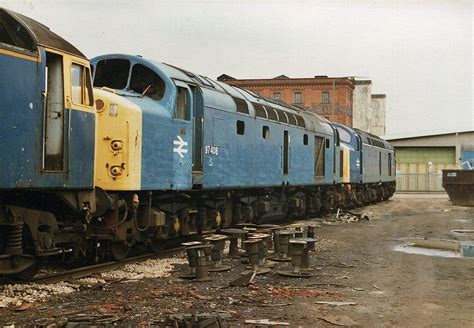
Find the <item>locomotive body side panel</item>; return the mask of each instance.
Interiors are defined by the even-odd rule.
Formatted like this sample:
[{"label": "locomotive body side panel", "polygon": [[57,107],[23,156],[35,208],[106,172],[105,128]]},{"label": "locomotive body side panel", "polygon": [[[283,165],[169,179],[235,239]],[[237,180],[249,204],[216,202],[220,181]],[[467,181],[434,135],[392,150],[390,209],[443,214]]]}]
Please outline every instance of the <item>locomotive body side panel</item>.
[{"label": "locomotive body side panel", "polygon": [[363,143],[362,149],[363,157],[363,183],[374,183],[380,181],[378,172],[378,153],[379,155],[378,149],[370,145]]},{"label": "locomotive body side panel", "polygon": [[175,108],[177,93],[175,84],[165,86],[169,89],[170,105],[166,107],[154,100],[146,97],[140,98],[132,97],[128,98],[142,109],[142,157],[141,190],[188,190],[192,188],[192,122],[188,120],[176,118],[174,114],[169,112]]},{"label": "locomotive body side panel", "polygon": [[357,132],[361,139],[363,164],[362,177],[363,183],[372,183],[387,182],[394,183],[395,178],[394,167],[394,150],[393,146],[376,136],[357,130]]},{"label": "locomotive body side panel", "polygon": [[205,102],[204,121],[204,140],[203,185],[203,189],[216,189],[227,188],[231,186],[238,188],[247,188],[255,185],[254,156],[254,138],[255,120],[249,116],[222,110],[218,110],[207,107]]},{"label": "locomotive body side panel", "polygon": [[[49,189],[68,188],[93,189],[94,170],[95,114],[91,98],[87,105],[77,105],[72,102],[71,70],[73,64],[83,69],[84,77],[89,66],[86,60],[57,51],[40,47],[38,51],[41,61],[37,62],[11,55],[1,54],[0,69],[6,78],[2,80],[1,90],[6,93],[1,98],[1,124],[6,125],[1,128],[2,154],[11,154],[11,160],[6,163],[5,174],[0,179],[0,188],[34,188]],[[52,69],[51,57],[56,57],[57,70]]]},{"label": "locomotive body side panel", "polygon": [[310,131],[305,129],[293,127],[289,127],[290,135],[290,153],[289,151],[290,158],[289,173],[288,177],[289,185],[314,185],[314,180],[313,168],[314,166],[314,159],[311,151],[314,147],[314,134]]},{"label": "locomotive body side panel", "polygon": [[[63,187],[92,189],[94,187],[95,165],[95,146],[97,129],[96,126],[96,112],[94,103],[89,60],[65,54],[63,55],[64,75],[65,110],[68,115],[64,118],[65,124],[64,134],[65,152],[65,164],[64,171],[65,173]],[[54,51],[47,49],[47,53]]]},{"label": "locomotive body side panel", "polygon": [[360,137],[354,132],[356,131],[351,131],[352,139],[352,147],[354,148],[351,153],[350,165],[351,175],[351,182],[356,183],[362,183],[362,165],[361,144]]},{"label": "locomotive body side panel", "polygon": [[3,159],[1,165],[0,188],[15,188],[19,186],[28,184],[35,169],[36,149],[36,135],[37,117],[40,111],[36,85],[37,80],[38,58],[11,51],[0,44],[0,70],[2,77],[0,81],[0,153]]},{"label": "locomotive body side panel", "polygon": [[280,186],[284,181],[282,169],[282,149],[283,131],[282,126],[274,122],[256,118],[255,131],[255,169],[257,173],[256,181],[256,185],[260,187],[273,186]]},{"label": "locomotive body side panel", "polygon": [[[347,163],[347,158],[344,159],[344,163],[348,166],[349,171],[348,173],[349,179],[345,178],[343,183],[350,183],[357,184],[362,182],[361,173],[362,169],[361,156],[361,152],[360,150],[361,146],[360,139],[356,132],[352,129],[348,127],[341,124],[334,123],[333,125],[336,127],[339,133],[341,142],[341,147],[344,145],[347,150],[347,157],[349,158]],[[344,151],[344,156],[346,156],[346,151]],[[343,174],[346,176],[346,173]]]}]

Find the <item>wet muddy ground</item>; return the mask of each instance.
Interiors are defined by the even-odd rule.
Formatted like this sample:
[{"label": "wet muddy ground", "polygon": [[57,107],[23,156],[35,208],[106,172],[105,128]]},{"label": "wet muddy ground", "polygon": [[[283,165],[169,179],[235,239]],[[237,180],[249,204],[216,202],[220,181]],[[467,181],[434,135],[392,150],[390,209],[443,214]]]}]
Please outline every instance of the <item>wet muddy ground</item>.
[{"label": "wet muddy ground", "polygon": [[[211,274],[212,281],[196,283],[181,280],[178,276],[187,267],[179,261],[173,261],[172,269],[158,279],[135,273],[112,279],[114,275],[94,277],[94,279],[70,282],[72,291],[27,302],[23,301],[11,302],[0,309],[0,323],[21,326],[79,327],[92,325],[143,326],[157,326],[169,316],[178,314],[221,313],[225,325],[252,327],[256,325],[245,321],[266,319],[293,327],[332,327],[336,325],[359,325],[371,327],[421,327],[425,326],[446,327],[466,327],[474,325],[474,258],[431,256],[397,251],[393,249],[406,244],[408,240],[474,240],[474,234],[453,232],[453,230],[474,230],[474,208],[452,207],[444,194],[397,194],[390,201],[357,210],[358,213],[369,213],[370,221],[354,222],[323,222],[317,233],[318,243],[317,252],[310,255],[313,277],[304,279],[284,278],[272,273],[258,277],[247,287],[228,287],[228,282],[236,278],[246,265],[233,261],[234,269],[228,272]],[[289,265],[277,263],[274,271]]]}]

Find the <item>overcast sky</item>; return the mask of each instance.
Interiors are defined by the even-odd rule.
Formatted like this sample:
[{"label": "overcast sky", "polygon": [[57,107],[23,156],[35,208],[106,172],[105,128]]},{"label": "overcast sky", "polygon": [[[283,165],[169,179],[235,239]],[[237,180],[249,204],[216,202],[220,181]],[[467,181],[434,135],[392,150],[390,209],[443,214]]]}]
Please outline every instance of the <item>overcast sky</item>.
[{"label": "overcast sky", "polygon": [[342,1],[252,0],[138,1],[54,1],[0,0],[0,5],[31,17],[43,23],[75,45],[91,58],[100,54],[121,52],[135,54],[176,65],[213,78],[225,73],[238,78],[270,78],[283,74],[292,77],[311,77],[315,75],[344,76],[358,76],[373,80],[373,93],[387,94],[387,135],[460,131],[474,129],[473,88],[473,10],[471,1],[376,1],[354,0]]}]

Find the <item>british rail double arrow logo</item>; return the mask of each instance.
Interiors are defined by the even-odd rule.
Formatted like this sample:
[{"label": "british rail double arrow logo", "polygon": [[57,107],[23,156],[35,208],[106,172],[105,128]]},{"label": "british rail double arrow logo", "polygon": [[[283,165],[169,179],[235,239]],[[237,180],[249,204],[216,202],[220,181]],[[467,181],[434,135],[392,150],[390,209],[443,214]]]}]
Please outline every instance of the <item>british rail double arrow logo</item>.
[{"label": "british rail double arrow logo", "polygon": [[180,136],[177,136],[178,140],[173,140],[173,144],[178,147],[174,147],[172,151],[178,153],[181,158],[184,158],[184,154],[188,152],[189,151],[185,148],[188,146],[188,142],[184,141]]}]

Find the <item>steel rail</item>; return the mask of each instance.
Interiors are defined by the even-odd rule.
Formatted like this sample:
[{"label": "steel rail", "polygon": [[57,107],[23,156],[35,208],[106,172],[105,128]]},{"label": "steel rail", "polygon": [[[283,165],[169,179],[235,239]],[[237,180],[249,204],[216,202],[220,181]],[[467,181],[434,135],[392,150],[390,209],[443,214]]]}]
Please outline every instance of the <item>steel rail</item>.
[{"label": "steel rail", "polygon": [[125,259],[126,260],[120,262],[116,261],[107,262],[63,271],[56,273],[38,276],[34,277],[30,282],[45,284],[82,278],[95,274],[119,269],[127,264],[137,262],[142,262],[151,259],[157,259],[164,258],[168,256],[178,254],[184,251],[186,247],[179,247],[171,249],[155,254],[145,254]]}]

